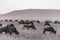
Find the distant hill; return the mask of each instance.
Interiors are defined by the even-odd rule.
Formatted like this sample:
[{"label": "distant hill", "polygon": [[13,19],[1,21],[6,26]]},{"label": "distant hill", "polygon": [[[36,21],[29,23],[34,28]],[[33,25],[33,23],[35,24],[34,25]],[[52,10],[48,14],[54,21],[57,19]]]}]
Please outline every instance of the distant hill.
[{"label": "distant hill", "polygon": [[27,9],[25,10],[15,10],[6,14],[1,15],[0,18],[3,19],[28,19],[37,20],[35,19],[39,20],[43,20],[41,21],[48,20],[56,20],[60,19],[60,10],[47,9]]}]

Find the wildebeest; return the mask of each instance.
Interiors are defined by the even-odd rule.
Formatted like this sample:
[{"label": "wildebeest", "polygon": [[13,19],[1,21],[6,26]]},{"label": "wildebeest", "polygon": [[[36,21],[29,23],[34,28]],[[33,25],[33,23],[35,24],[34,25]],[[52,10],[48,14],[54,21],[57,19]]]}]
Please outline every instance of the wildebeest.
[{"label": "wildebeest", "polygon": [[33,24],[33,21],[25,20],[27,21],[22,20],[18,23],[21,24]]},{"label": "wildebeest", "polygon": [[1,28],[0,29],[0,34],[4,32],[5,32],[5,35],[8,31],[8,28],[4,27],[3,27]]},{"label": "wildebeest", "polygon": [[37,20],[37,23],[39,23],[41,22]]},{"label": "wildebeest", "polygon": [[5,19],[6,22],[9,20]]},{"label": "wildebeest", "polygon": [[11,36],[12,33],[16,33],[14,34],[19,35],[19,33],[16,28],[15,28],[13,24],[10,24],[5,27],[0,28],[0,34],[4,32],[5,32],[5,34],[9,33]]},{"label": "wildebeest", "polygon": [[23,28],[23,29],[26,28],[28,29],[31,28],[35,30],[36,30],[36,26],[35,28],[34,24],[25,24]]},{"label": "wildebeest", "polygon": [[57,23],[60,24],[60,22]]},{"label": "wildebeest", "polygon": [[20,20],[19,23],[20,24],[24,24],[24,20]]},{"label": "wildebeest", "polygon": [[58,22],[59,21],[54,21],[54,24],[57,24]]},{"label": "wildebeest", "polygon": [[8,20],[11,22],[13,22],[13,20]]},{"label": "wildebeest", "polygon": [[6,28],[6,33],[10,33],[10,35],[13,33],[15,33],[17,36],[19,33],[16,28],[15,28],[13,24],[9,24],[11,25],[7,25]]},{"label": "wildebeest", "polygon": [[54,24],[60,24],[60,21],[54,21]]},{"label": "wildebeest", "polygon": [[46,21],[44,25],[44,26],[48,25],[46,26],[52,26],[49,24],[50,23]]},{"label": "wildebeest", "polygon": [[24,23],[25,24],[33,24],[33,21],[26,20]]},{"label": "wildebeest", "polygon": [[15,20],[15,22],[18,22],[18,20]]},{"label": "wildebeest", "polygon": [[55,31],[53,27],[46,27],[48,28],[44,28],[43,33],[44,35],[46,31],[50,31],[48,32],[52,33],[56,34],[56,29]]}]

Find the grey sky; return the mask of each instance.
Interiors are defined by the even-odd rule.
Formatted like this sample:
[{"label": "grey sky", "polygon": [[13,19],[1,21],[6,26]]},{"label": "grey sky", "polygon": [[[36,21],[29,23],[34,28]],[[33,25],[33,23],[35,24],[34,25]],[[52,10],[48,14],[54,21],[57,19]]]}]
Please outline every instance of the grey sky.
[{"label": "grey sky", "polygon": [[0,0],[0,14],[4,14],[13,10],[17,10],[28,9],[60,9],[60,0]]}]

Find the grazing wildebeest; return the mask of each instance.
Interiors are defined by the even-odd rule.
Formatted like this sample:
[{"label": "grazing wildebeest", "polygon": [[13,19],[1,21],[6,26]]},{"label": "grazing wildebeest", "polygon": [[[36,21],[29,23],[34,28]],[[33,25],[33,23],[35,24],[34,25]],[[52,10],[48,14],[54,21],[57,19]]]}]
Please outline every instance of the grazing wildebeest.
[{"label": "grazing wildebeest", "polygon": [[27,21],[22,20],[18,23],[21,24],[33,24],[33,21],[25,20]]},{"label": "grazing wildebeest", "polygon": [[54,24],[57,24],[58,22],[59,21],[54,21]]},{"label": "grazing wildebeest", "polygon": [[18,20],[15,20],[15,22],[18,22]]},{"label": "grazing wildebeest", "polygon": [[23,28],[27,28],[27,29],[31,28],[35,30],[37,29],[35,27],[34,24],[25,24]]},{"label": "grazing wildebeest", "polygon": [[48,25],[46,26],[52,26],[49,24],[50,23],[46,21],[44,25],[44,26]]},{"label": "grazing wildebeest", "polygon": [[25,24],[33,24],[33,21],[26,20],[24,23]]},{"label": "grazing wildebeest", "polygon": [[11,22],[13,22],[13,20],[8,20]]},{"label": "grazing wildebeest", "polygon": [[4,29],[3,32],[7,33],[5,34],[9,33],[11,36],[12,33],[16,33],[14,34],[19,35],[19,33],[16,28],[15,28],[13,24],[9,24],[11,25],[7,25],[7,26],[2,29]]},{"label": "grazing wildebeest", "polygon": [[24,24],[24,20],[20,20],[19,23],[20,24]]},{"label": "grazing wildebeest", "polygon": [[46,27],[48,28],[44,28],[43,33],[44,35],[46,31],[50,31],[48,32],[52,33],[56,34],[56,29],[55,31],[53,27]]}]

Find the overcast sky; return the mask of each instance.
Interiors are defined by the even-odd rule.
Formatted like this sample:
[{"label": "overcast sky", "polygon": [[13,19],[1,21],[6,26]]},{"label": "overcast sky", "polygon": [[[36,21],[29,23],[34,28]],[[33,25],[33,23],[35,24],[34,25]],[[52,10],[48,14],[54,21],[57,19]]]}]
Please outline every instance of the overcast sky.
[{"label": "overcast sky", "polygon": [[32,9],[30,8],[35,9],[60,9],[60,0],[0,0],[0,14],[4,14],[13,10],[17,10],[28,9]]}]

